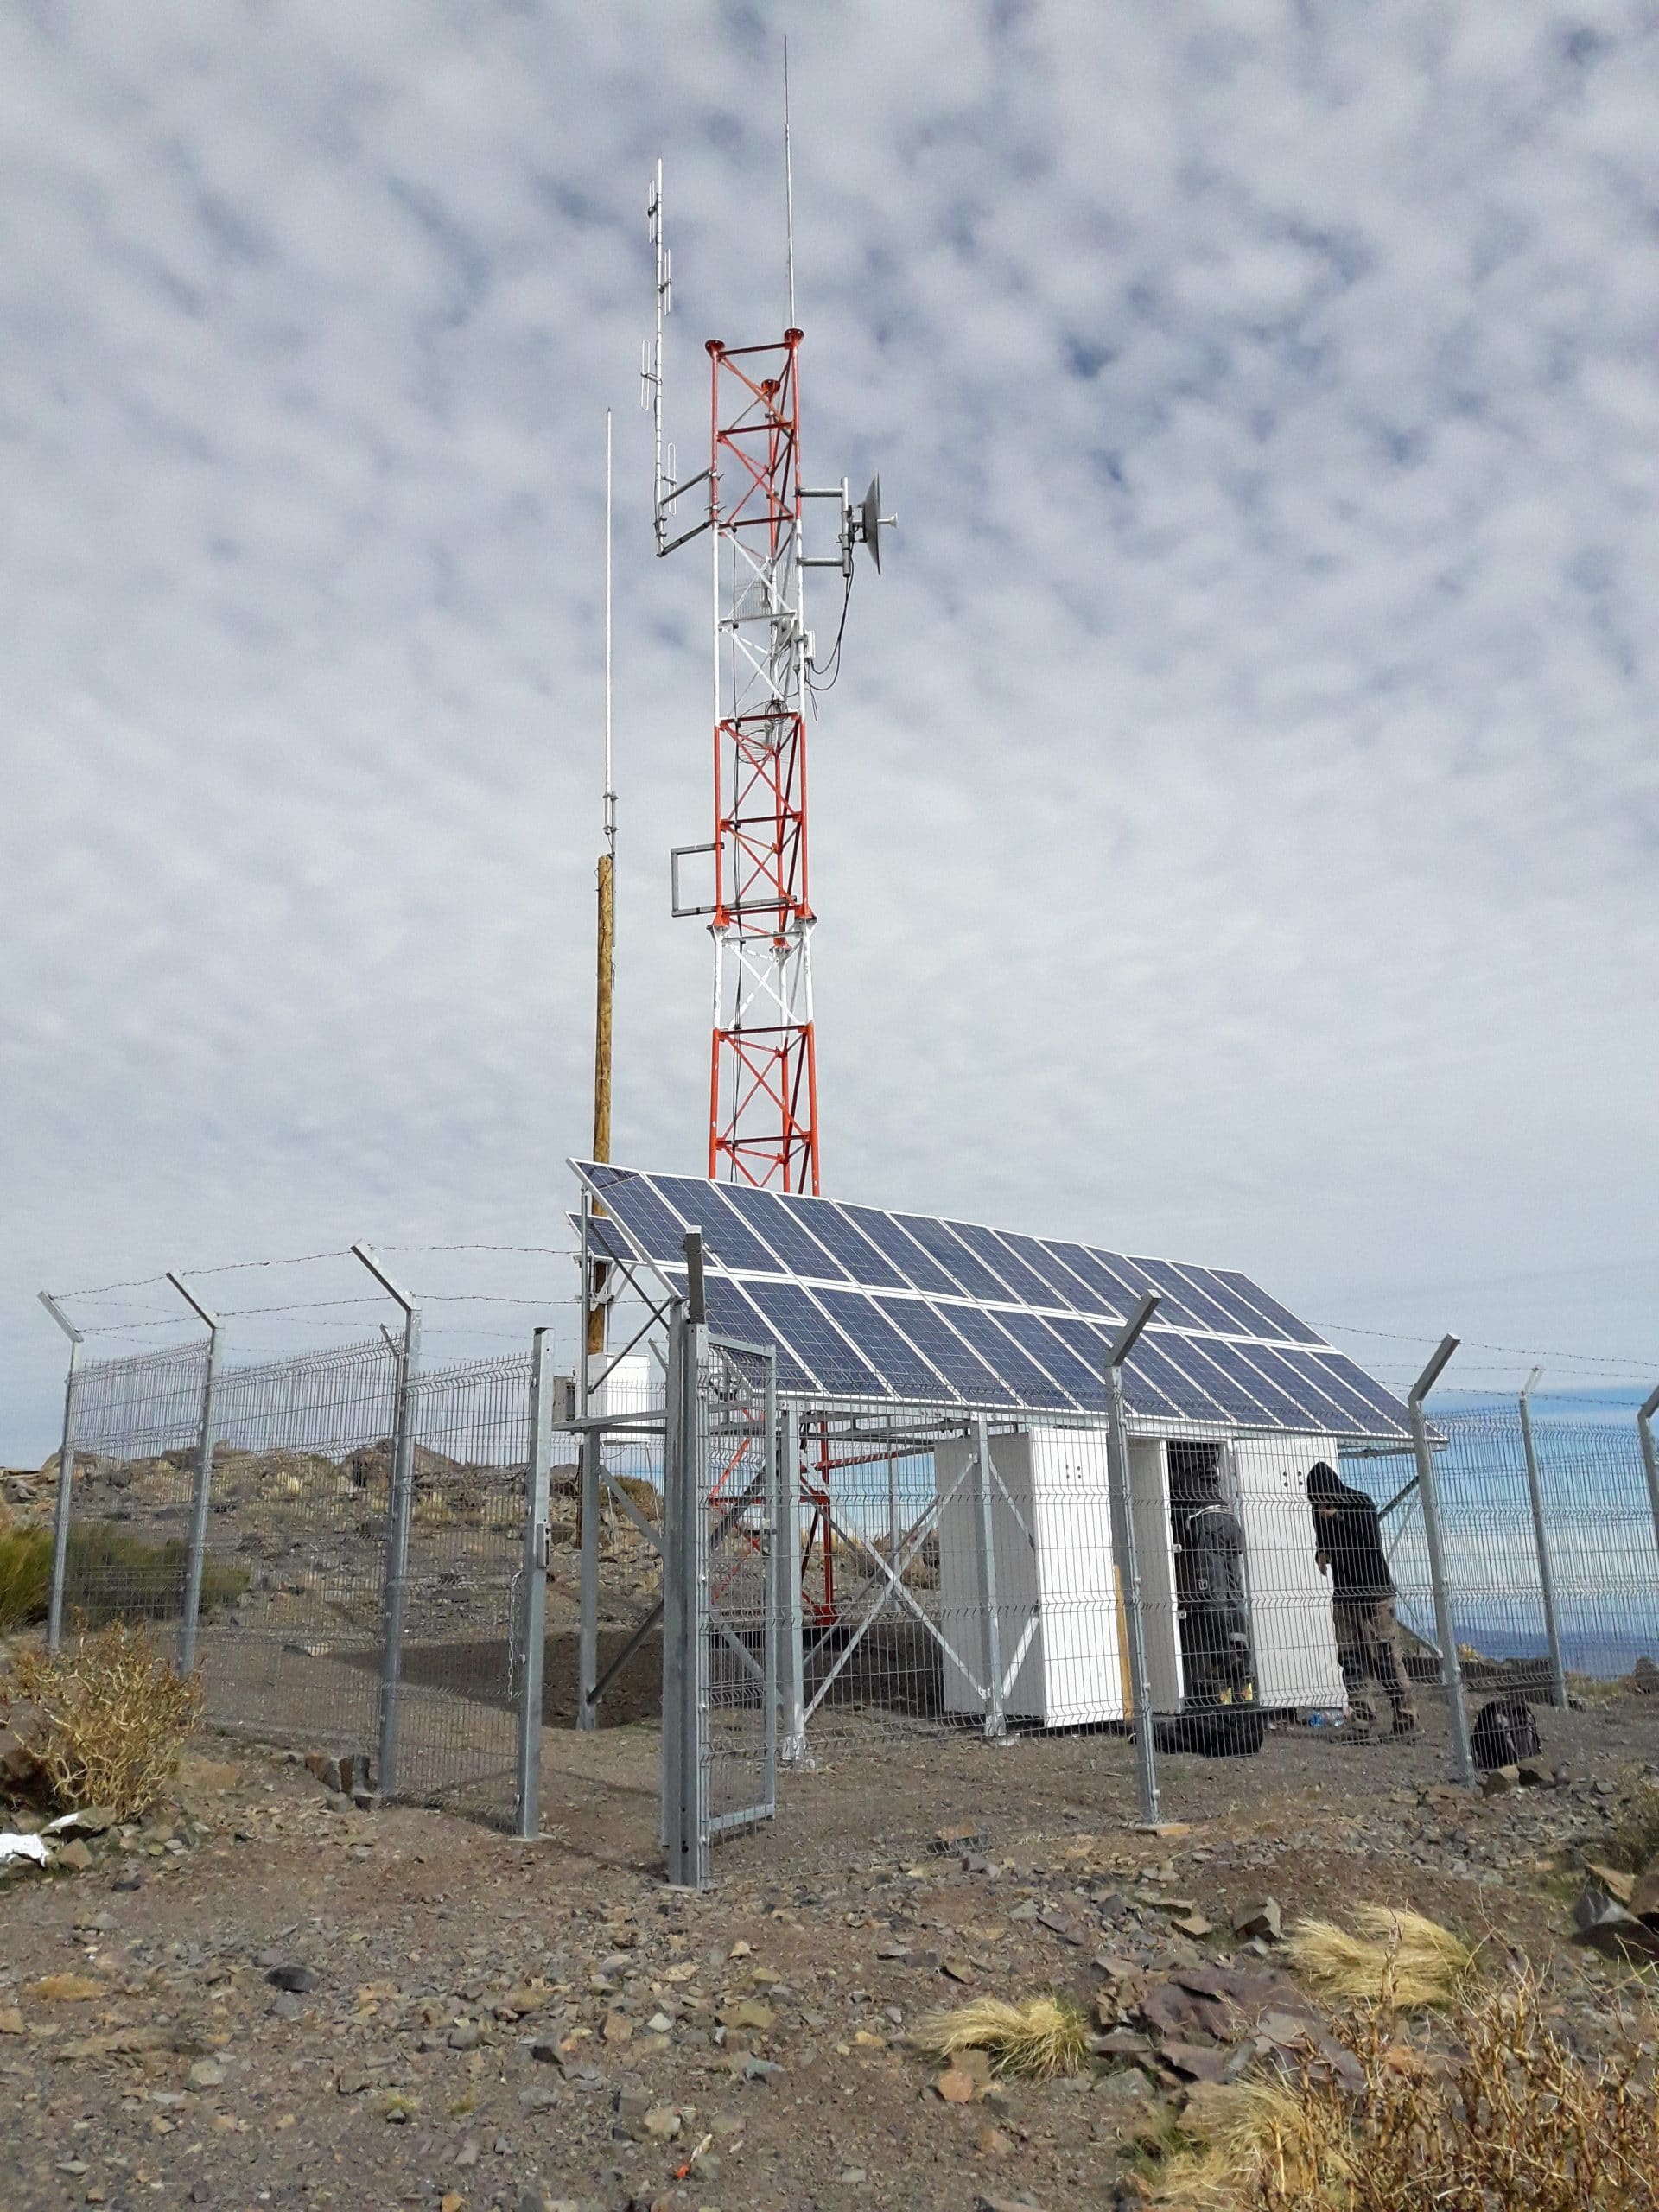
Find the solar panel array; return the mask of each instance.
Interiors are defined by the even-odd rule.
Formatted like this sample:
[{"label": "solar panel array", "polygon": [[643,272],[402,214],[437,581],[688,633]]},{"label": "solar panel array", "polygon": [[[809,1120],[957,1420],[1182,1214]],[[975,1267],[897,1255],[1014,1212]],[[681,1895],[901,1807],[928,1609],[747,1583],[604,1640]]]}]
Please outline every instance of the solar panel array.
[{"label": "solar panel array", "polygon": [[1124,1370],[1128,1409],[1150,1421],[1376,1439],[1407,1436],[1407,1414],[1399,1401],[1243,1274],[1128,1255],[967,1224],[694,1179],[575,1161],[575,1170],[607,1211],[594,1228],[683,1292],[684,1236],[693,1227],[702,1233],[709,1324],[719,1335],[776,1347],[780,1390],[823,1402],[958,1407],[991,1413],[1101,1415],[1105,1408],[1105,1357],[1112,1337],[1146,1290],[1157,1290],[1162,1301]]}]

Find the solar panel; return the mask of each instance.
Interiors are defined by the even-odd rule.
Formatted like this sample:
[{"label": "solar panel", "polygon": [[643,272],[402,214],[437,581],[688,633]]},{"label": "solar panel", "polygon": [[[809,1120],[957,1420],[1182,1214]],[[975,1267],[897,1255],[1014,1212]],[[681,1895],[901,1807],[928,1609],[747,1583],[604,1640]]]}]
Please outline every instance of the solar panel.
[{"label": "solar panel", "polygon": [[790,1394],[852,1404],[900,1404],[1097,1419],[1106,1406],[1104,1367],[1111,1337],[1147,1288],[1161,1301],[1125,1367],[1125,1400],[1130,1414],[1166,1426],[1403,1440],[1408,1430],[1400,1402],[1245,1275],[955,1222],[735,1185],[575,1163],[607,1215],[589,1224],[595,1249],[645,1262],[677,1294],[683,1290],[683,1243],[688,1227],[702,1231],[709,1320],[716,1333],[778,1347],[779,1387]]}]

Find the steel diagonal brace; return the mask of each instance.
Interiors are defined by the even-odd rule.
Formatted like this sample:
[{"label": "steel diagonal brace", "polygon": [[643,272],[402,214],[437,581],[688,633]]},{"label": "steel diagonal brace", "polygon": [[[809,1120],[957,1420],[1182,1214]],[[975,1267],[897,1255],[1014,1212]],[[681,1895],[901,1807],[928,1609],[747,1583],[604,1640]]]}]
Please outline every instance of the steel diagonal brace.
[{"label": "steel diagonal brace", "polygon": [[660,1555],[663,1550],[662,1535],[645,1518],[622,1484],[622,1479],[607,1469],[601,1469],[603,1482],[641,1534]]},{"label": "steel diagonal brace", "polygon": [[[886,1561],[854,1529],[839,1528],[831,1516],[831,1529],[855,1546],[869,1558],[892,1586],[892,1593],[899,1598],[941,1649],[963,1673],[978,1696],[988,1694],[949,1641],[893,1573]],[[886,1596],[877,1601],[848,1645],[840,1662],[827,1678],[808,1711],[815,1710],[839,1669],[887,1605]],[[899,1570],[899,1578],[910,1562],[907,1557]]]},{"label": "steel diagonal brace", "polygon": [[[871,1558],[901,1601],[915,1616],[932,1638],[967,1677],[976,1695],[985,1697],[988,1694],[943,1635],[903,1586],[902,1578],[925,1539],[928,1520],[940,1515],[966,1480],[969,1468],[976,1463],[969,1459],[944,1497],[937,1501],[931,1516],[924,1516],[918,1524],[914,1540],[900,1558],[896,1572],[853,1532],[844,1531]],[[863,1620],[806,1707],[804,1718],[810,1718],[881,1611],[880,1603]]]}]

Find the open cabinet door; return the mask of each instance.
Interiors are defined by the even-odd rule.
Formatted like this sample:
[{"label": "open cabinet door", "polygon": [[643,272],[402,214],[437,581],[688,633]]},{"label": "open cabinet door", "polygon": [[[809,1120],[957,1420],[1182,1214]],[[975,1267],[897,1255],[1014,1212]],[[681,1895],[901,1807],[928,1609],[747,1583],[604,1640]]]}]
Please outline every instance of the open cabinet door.
[{"label": "open cabinet door", "polygon": [[1174,1550],[1168,1499],[1166,1452],[1161,1440],[1130,1440],[1128,1453],[1130,1501],[1141,1589],[1149,1675],[1155,1712],[1171,1716],[1179,1712],[1185,1691],[1176,1600]]},{"label": "open cabinet door", "polygon": [[1289,1437],[1240,1440],[1231,1446],[1237,1509],[1244,1540],[1246,1576],[1259,1700],[1266,1707],[1344,1712],[1346,1699],[1337,1655],[1329,1577],[1319,1573],[1306,1487],[1307,1471],[1318,1459],[1336,1465],[1338,1447],[1330,1437]]}]

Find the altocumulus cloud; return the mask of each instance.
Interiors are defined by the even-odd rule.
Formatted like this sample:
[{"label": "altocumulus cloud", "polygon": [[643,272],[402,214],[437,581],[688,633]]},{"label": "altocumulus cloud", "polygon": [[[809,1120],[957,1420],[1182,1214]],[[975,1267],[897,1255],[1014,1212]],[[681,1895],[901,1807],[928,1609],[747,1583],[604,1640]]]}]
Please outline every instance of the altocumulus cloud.
[{"label": "altocumulus cloud", "polygon": [[[704,569],[651,562],[635,369],[647,308],[643,183],[664,156],[677,277],[670,404],[683,454],[703,416],[702,338],[766,336],[783,321],[777,33],[791,32],[809,474],[882,472],[904,524],[887,576],[858,585],[842,679],[814,732],[816,951],[829,1188],[1249,1266],[1321,1319],[1659,1357],[1642,1272],[1655,1236],[1656,683],[1644,602],[1659,565],[1653,493],[1659,10],[1506,0],[1330,10],[1268,0],[1037,6],[369,4],[35,4],[0,17],[0,411],[6,752],[4,1449],[27,1458],[50,1446],[59,1353],[33,1290],[350,1241],[556,1243],[587,1113],[602,410],[619,408],[619,735],[625,799],[618,1154],[694,1168],[702,1156],[708,947],[665,913],[664,848],[704,834]],[[557,1262],[411,1261],[425,1284],[565,1297]],[[245,1346],[365,1325],[329,1313],[241,1324]],[[505,1341],[530,1309],[450,1308]],[[140,1294],[89,1304],[89,1319],[160,1312]],[[285,1296],[354,1289],[328,1271],[283,1280]]]}]

